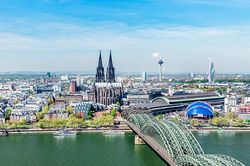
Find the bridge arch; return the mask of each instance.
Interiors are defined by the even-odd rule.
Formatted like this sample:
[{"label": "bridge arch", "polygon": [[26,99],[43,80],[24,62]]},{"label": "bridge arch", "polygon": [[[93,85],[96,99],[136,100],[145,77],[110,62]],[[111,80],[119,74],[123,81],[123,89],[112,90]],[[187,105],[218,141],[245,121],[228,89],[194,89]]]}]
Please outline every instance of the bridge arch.
[{"label": "bridge arch", "polygon": [[174,156],[174,152],[171,146],[171,144],[166,135],[161,127],[157,122],[153,121],[146,123],[141,129],[141,131],[143,134],[152,138],[161,146],[165,149],[170,156]]},{"label": "bridge arch", "polygon": [[244,164],[228,156],[222,155],[195,155],[191,156],[189,155],[185,155],[183,156],[177,156],[175,160],[176,160],[176,164],[182,166],[190,165],[195,166],[244,166]]},{"label": "bridge arch", "polygon": [[182,147],[184,151],[185,155],[191,155],[204,154],[204,152],[197,140],[190,131],[181,124],[179,123],[175,123],[171,121],[165,120],[162,123],[166,124],[171,127],[171,128],[173,132],[176,136]]},{"label": "bridge arch", "polygon": [[130,116],[129,114],[128,121],[129,121],[134,124],[135,124],[140,130],[142,126],[148,122],[150,122],[154,119],[153,118],[146,114],[131,114]]},{"label": "bridge arch", "polygon": [[131,114],[130,116],[129,114],[128,121],[129,121],[134,124],[140,129],[140,124],[138,119],[136,115],[137,114]]},{"label": "bridge arch", "polygon": [[[245,165],[231,157],[224,155],[212,155],[204,154],[204,152],[194,135],[189,131],[187,127],[180,123],[176,123],[171,121],[166,120],[160,121],[156,121],[156,119],[146,114],[131,114],[128,118],[129,124],[132,129],[137,132],[137,134],[141,136],[150,145],[157,151],[157,150],[161,149],[159,154],[160,154],[166,158],[165,161],[170,162],[174,162],[173,165],[184,166],[243,166]],[[152,145],[152,141],[156,145],[156,146]],[[162,153],[163,150],[167,150],[166,151]],[[166,153],[163,155],[161,154]],[[167,154],[167,156],[164,155]]]}]

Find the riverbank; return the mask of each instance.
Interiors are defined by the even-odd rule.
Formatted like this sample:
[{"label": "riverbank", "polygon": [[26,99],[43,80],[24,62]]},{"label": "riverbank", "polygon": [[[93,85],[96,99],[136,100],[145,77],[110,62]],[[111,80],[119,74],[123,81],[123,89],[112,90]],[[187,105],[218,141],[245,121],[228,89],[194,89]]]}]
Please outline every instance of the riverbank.
[{"label": "riverbank", "polygon": [[[99,132],[103,132],[111,130],[116,131],[131,132],[133,131],[129,128],[114,128],[116,129],[112,128],[105,127],[101,128],[97,128],[99,129],[95,128],[69,128],[66,130],[82,133],[89,133],[93,132],[94,133]],[[48,133],[53,133],[59,130],[56,128],[51,128],[49,129],[8,129],[8,134],[27,134],[31,133],[29,134]],[[0,130],[1,133],[3,131],[1,130]]]},{"label": "riverbank", "polygon": [[[132,132],[133,132],[130,128],[126,127],[118,128],[100,127],[102,128],[69,128],[66,130],[82,133],[94,133],[103,132],[111,130],[115,131]],[[53,133],[59,130],[57,128],[43,129],[35,128],[37,129],[8,129],[8,133],[11,134],[27,134],[49,133]],[[250,132],[250,127],[248,128],[194,128],[188,129],[192,132],[206,131],[211,132],[225,131],[226,132]],[[0,130],[1,133],[3,131],[1,130]]]},{"label": "riverbank", "polygon": [[234,127],[218,128],[210,128],[202,127],[198,127],[196,128],[191,128],[188,130],[193,131],[197,131],[195,132],[203,131],[216,132],[220,131],[224,131],[233,132],[231,131],[238,132],[250,132],[250,127],[238,128],[240,127]]}]

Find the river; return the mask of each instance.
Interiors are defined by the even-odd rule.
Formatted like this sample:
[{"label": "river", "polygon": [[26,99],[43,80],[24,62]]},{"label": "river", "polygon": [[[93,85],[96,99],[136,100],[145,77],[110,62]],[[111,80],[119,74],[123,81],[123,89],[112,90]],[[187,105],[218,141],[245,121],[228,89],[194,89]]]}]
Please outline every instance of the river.
[{"label": "river", "polygon": [[[103,135],[102,133],[82,133],[74,138],[56,138],[51,134],[28,134],[12,135],[8,137],[0,137],[0,165],[3,166],[165,166],[166,164],[146,145],[134,145],[134,135],[131,133],[127,133],[123,136],[108,137]],[[243,133],[221,134],[213,133],[201,135],[195,134],[204,149],[208,153],[218,153],[230,155],[238,159],[246,164],[250,163],[250,133],[245,132]]]}]

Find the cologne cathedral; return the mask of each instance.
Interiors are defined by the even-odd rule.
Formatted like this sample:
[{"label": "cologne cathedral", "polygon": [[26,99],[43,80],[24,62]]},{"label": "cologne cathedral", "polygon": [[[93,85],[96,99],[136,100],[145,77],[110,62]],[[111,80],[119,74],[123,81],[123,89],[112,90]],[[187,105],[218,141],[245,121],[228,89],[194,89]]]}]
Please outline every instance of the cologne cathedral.
[{"label": "cologne cathedral", "polygon": [[108,66],[106,72],[106,78],[105,76],[104,67],[103,67],[101,51],[100,51],[99,55],[99,59],[96,74],[96,80],[95,78],[93,97],[94,102],[98,103],[109,106],[107,105],[115,104],[116,102],[120,102],[122,97],[123,97],[123,87],[122,83],[117,83],[115,77],[115,69],[113,65],[111,50],[110,52]]}]

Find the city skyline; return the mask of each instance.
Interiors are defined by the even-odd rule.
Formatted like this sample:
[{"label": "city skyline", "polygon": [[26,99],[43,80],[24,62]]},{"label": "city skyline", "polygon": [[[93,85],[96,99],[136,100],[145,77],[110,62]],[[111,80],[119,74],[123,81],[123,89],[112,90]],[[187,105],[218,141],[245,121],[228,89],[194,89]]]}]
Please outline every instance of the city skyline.
[{"label": "city skyline", "polygon": [[0,68],[0,72],[13,71],[94,71],[98,57],[98,50],[103,50],[104,65],[111,49],[113,53],[113,60],[118,72],[140,72],[145,71],[158,73],[157,61],[151,55],[156,52],[161,53],[164,61],[163,73],[207,73],[209,60],[211,57],[216,65],[216,73],[250,73],[247,60],[250,50],[248,46],[250,34],[248,30],[250,24],[249,13],[250,3],[245,0],[238,1],[234,0],[224,1],[191,0],[161,1],[141,0],[130,2],[114,1],[107,1],[103,2],[93,1],[49,0],[40,0],[35,2],[14,0],[10,2],[1,0],[0,15]]}]

